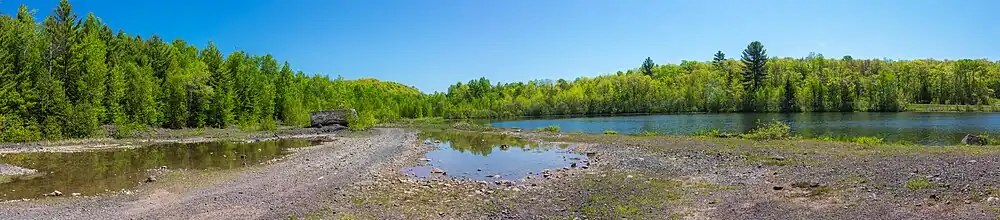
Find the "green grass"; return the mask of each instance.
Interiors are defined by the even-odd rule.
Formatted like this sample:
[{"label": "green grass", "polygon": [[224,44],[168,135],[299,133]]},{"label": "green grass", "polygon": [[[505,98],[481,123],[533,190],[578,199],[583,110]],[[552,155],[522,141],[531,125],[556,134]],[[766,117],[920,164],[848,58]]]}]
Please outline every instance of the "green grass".
[{"label": "green grass", "polygon": [[917,112],[1000,112],[1000,105],[955,105],[933,104],[910,104],[906,106],[906,111]]},{"label": "green grass", "polygon": [[939,185],[925,178],[918,178],[916,179],[912,179],[908,181],[905,183],[905,187],[910,190],[917,191],[917,190],[935,188]]},{"label": "green grass", "polygon": [[619,132],[612,130],[605,130],[603,133],[606,135],[615,135],[619,134]]},{"label": "green grass", "polygon": [[547,132],[560,132],[561,130],[559,126],[555,125],[548,125],[548,126],[536,129],[536,131]]}]

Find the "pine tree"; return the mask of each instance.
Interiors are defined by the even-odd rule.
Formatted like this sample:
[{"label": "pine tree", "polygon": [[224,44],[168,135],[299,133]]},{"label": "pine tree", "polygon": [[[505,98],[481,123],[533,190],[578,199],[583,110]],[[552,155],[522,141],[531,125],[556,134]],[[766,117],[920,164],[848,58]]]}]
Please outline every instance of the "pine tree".
[{"label": "pine tree", "polygon": [[764,46],[758,41],[752,41],[742,53],[742,61],[746,68],[743,75],[743,83],[747,96],[745,102],[744,110],[755,110],[756,103],[755,96],[761,87],[763,82],[766,77],[766,64],[768,60]]},{"label": "pine tree", "polygon": [[783,95],[780,106],[780,112],[793,112],[798,111],[798,109],[795,97],[795,88],[792,82],[792,77],[786,77],[783,89]]},{"label": "pine tree", "polygon": [[644,75],[651,76],[652,78],[653,74],[653,69],[655,66],[655,62],[654,64],[650,57],[647,57],[642,64],[641,69],[641,70]]}]

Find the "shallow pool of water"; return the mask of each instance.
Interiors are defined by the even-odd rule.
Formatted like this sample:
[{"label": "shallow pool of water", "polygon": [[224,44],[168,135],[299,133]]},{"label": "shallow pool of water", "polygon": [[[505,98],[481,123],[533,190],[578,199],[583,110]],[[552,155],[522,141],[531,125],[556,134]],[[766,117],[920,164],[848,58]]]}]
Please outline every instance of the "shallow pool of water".
[{"label": "shallow pool of water", "polygon": [[44,194],[57,190],[68,196],[75,192],[84,195],[92,195],[134,187],[146,179],[149,170],[165,166],[170,169],[216,170],[238,168],[258,164],[288,154],[287,149],[312,145],[311,141],[297,140],[280,140],[251,143],[217,142],[181,144],[161,144],[130,149],[110,149],[106,150],[68,153],[46,152],[7,154],[0,158],[0,163],[8,164],[38,170],[38,175],[18,176],[0,183],[0,200],[9,200],[40,197]]},{"label": "shallow pool of water", "polygon": [[[572,152],[575,146],[569,144],[555,145],[539,144],[504,135],[437,132],[422,132],[422,138],[424,142],[436,145],[438,149],[428,152],[425,157],[426,161],[420,166],[406,168],[402,171],[408,175],[423,178],[450,178],[492,181],[505,180],[516,181],[529,176],[540,177],[543,170],[550,169],[558,169],[576,166],[583,166],[588,159],[585,155]],[[436,169],[446,173],[435,173]]]}]

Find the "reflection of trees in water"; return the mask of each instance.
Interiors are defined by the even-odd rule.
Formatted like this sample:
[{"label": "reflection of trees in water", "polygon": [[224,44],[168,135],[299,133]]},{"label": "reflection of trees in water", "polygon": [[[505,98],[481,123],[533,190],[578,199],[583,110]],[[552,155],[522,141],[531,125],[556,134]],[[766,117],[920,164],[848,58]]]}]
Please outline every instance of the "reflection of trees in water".
[{"label": "reflection of trees in water", "polygon": [[0,158],[0,162],[38,170],[45,174],[37,178],[2,184],[4,189],[16,189],[16,192],[6,192],[10,198],[33,197],[56,190],[68,193],[76,192],[88,194],[101,193],[105,190],[120,190],[135,185],[145,177],[147,169],[155,169],[165,165],[171,169],[222,169],[242,167],[244,160],[239,157],[246,154],[247,165],[257,164],[283,154],[285,148],[306,146],[310,143],[305,141],[283,140],[252,143],[243,143],[221,142],[185,144],[168,144],[137,148],[67,153],[54,153],[50,152],[10,154]]},{"label": "reflection of trees in water", "polygon": [[494,148],[501,148],[502,145],[506,145],[508,149],[519,148],[523,150],[527,150],[539,148],[539,144],[511,136],[494,134],[473,133],[451,132],[424,132],[423,134],[428,141],[438,140],[444,143],[448,143],[451,149],[463,152],[468,152],[477,155],[487,156],[492,153]]}]

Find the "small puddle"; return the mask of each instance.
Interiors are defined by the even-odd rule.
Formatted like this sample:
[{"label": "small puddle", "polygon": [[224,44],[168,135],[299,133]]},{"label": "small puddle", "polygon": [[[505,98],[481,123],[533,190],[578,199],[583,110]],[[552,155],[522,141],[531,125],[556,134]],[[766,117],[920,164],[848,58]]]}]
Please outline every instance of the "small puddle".
[{"label": "small puddle", "polygon": [[289,154],[287,149],[314,145],[312,141],[298,140],[279,140],[252,143],[222,142],[160,144],[130,149],[113,149],[94,151],[65,153],[55,152],[44,152],[8,154],[0,158],[0,163],[38,170],[38,174],[9,177],[0,183],[0,200],[5,201],[26,198],[37,198],[57,190],[68,196],[75,192],[85,196],[126,189],[136,186],[148,177],[148,170],[155,169],[165,166],[170,169],[218,170],[239,168],[254,165]]},{"label": "small puddle", "polygon": [[[542,178],[542,170],[549,170],[573,167],[577,164],[582,166],[587,159],[585,155],[572,152],[574,145],[569,144],[553,145],[540,144],[505,135],[438,132],[422,132],[423,142],[433,144],[439,148],[428,152],[424,157],[430,161],[425,161],[420,165],[403,169],[404,174],[420,178],[449,178],[494,181],[502,180],[517,181],[529,176]],[[446,173],[438,173],[434,171],[441,171]]]}]

